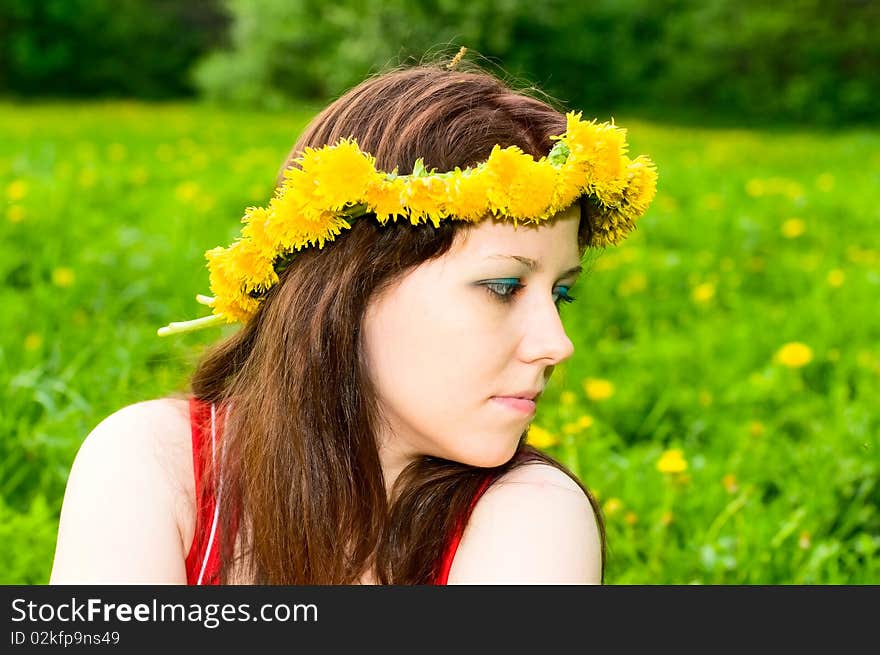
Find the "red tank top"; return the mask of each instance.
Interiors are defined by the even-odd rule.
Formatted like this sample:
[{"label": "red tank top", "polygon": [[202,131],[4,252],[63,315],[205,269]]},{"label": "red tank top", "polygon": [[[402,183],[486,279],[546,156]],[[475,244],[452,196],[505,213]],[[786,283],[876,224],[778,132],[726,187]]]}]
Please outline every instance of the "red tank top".
[{"label": "red tank top", "polygon": [[[218,584],[219,570],[220,566],[216,498],[215,494],[208,492],[204,501],[197,506],[196,531],[186,561],[187,584],[192,585]],[[202,463],[198,456],[202,444],[207,440],[210,444],[210,457],[212,465],[216,458],[222,415],[212,403],[204,402],[194,397],[189,397],[190,414],[196,499],[199,499],[204,477]],[[439,574],[434,582],[435,585],[446,585],[453,560],[464,530],[460,520],[443,554]],[[485,477],[471,503],[468,515],[490,483],[492,478],[491,474]],[[222,475],[219,492],[222,493]],[[205,528],[199,531],[199,525]]]}]

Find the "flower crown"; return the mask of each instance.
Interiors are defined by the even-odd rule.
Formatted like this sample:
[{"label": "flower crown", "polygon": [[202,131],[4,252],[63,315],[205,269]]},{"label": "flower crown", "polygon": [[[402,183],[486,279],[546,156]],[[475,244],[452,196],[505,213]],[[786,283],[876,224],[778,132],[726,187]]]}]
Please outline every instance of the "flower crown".
[{"label": "flower crown", "polygon": [[219,247],[206,251],[212,297],[197,295],[195,300],[212,308],[213,314],[199,319],[172,323],[158,330],[159,336],[192,331],[223,323],[246,322],[254,316],[267,292],[280,281],[278,275],[289,265],[296,252],[308,247],[323,248],[355,219],[370,214],[383,225],[390,219],[405,217],[414,225],[430,221],[437,227],[445,218],[476,223],[490,216],[528,223],[546,220],[585,195],[593,207],[594,230],[590,245],[598,247],[620,243],[635,227],[635,221],[645,213],[655,194],[657,175],[654,163],[643,154],[631,160],[627,155],[626,130],[613,124],[581,121],[581,113],[568,112],[566,133],[550,138],[556,141],[548,155],[536,160],[516,146],[494,146],[487,161],[468,168],[439,173],[426,169],[422,158],[417,159],[410,175],[377,171],[373,156],[361,151],[353,138],[315,149],[309,147],[283,172],[284,180],[267,207],[248,207],[242,221],[241,236],[227,248]]}]

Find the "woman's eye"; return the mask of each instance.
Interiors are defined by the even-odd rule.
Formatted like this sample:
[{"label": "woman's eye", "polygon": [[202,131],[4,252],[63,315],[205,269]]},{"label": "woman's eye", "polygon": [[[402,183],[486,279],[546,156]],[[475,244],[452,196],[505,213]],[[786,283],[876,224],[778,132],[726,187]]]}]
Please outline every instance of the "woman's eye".
[{"label": "woman's eye", "polygon": [[[509,282],[499,282],[487,283],[484,285],[491,294],[502,302],[509,303],[518,292],[521,289],[526,286],[515,281]],[[572,303],[576,298],[567,294],[569,287],[561,286],[555,303],[557,307],[560,307],[560,303]]]}]

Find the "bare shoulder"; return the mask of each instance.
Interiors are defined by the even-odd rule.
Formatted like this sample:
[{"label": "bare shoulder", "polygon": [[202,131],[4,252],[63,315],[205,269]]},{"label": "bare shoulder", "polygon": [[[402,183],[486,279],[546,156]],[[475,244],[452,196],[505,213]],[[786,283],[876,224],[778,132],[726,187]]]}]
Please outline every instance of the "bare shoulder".
[{"label": "bare shoulder", "polygon": [[185,580],[182,551],[181,519],[185,517],[187,492],[192,493],[193,482],[187,483],[186,469],[192,470],[189,430],[188,401],[179,399],[163,398],[135,403],[117,410],[103,419],[84,439],[73,461],[62,505],[54,563],[50,583],[83,582],[156,582]]},{"label": "bare shoulder", "polygon": [[449,584],[592,584],[601,582],[601,549],[598,522],[591,503],[580,486],[563,471],[549,464],[539,462],[522,465],[508,472],[488,488],[477,503],[464,532],[453,562],[449,577]]}]

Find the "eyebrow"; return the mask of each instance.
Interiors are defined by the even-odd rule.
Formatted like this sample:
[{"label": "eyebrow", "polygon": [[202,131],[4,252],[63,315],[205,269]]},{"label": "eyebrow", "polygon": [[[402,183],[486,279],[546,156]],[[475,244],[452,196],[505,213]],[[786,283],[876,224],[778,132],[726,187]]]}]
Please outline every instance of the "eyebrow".
[{"label": "eyebrow", "polygon": [[[541,267],[540,263],[527,257],[516,255],[500,255],[492,255],[486,258],[489,259],[513,259],[527,266],[532,271],[540,271]],[[563,272],[562,277],[566,277],[571,274],[580,273],[583,271],[583,266],[578,265]]]}]

